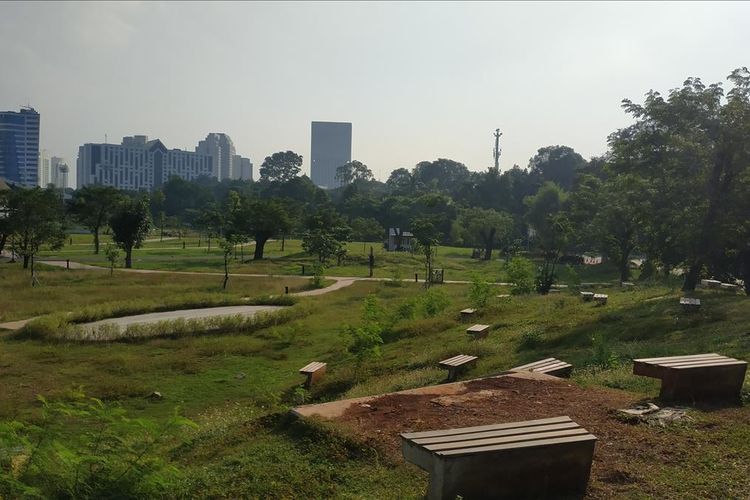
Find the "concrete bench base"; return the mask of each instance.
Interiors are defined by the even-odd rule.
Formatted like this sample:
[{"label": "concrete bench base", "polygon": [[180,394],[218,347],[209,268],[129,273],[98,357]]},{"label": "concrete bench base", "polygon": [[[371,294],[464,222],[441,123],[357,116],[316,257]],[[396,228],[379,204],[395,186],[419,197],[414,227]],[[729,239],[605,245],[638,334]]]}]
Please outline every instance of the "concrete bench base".
[{"label": "concrete bench base", "polygon": [[451,430],[402,434],[402,451],[405,459],[430,473],[427,498],[431,500],[452,500],[459,496],[466,499],[529,498],[581,498],[585,493],[589,478],[596,438],[567,417],[558,417],[548,419]]},{"label": "concrete bench base", "polygon": [[639,359],[634,360],[633,374],[661,379],[660,400],[689,403],[704,402],[725,402],[738,403],[741,399],[741,392],[748,363],[714,353],[698,355]]}]

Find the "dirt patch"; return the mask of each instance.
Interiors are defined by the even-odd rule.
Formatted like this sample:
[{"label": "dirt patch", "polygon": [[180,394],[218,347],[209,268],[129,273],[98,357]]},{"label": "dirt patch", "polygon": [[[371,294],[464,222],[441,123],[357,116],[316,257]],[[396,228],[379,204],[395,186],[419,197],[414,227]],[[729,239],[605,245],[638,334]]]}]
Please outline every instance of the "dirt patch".
[{"label": "dirt patch", "polygon": [[[447,395],[431,394],[390,394],[352,405],[335,420],[351,428],[371,442],[377,443],[392,460],[402,460],[399,433],[483,425],[567,415],[598,437],[587,498],[608,498],[637,491],[642,494],[658,496],[660,492],[648,478],[649,470],[643,463],[665,464],[679,462],[682,457],[681,448],[689,449],[691,443],[675,443],[673,434],[648,426],[625,423],[615,415],[617,409],[630,407],[638,400],[638,396],[622,391],[599,388],[583,388],[567,380],[547,378],[496,377],[467,382],[462,390]],[[735,410],[724,410],[729,417]]]}]

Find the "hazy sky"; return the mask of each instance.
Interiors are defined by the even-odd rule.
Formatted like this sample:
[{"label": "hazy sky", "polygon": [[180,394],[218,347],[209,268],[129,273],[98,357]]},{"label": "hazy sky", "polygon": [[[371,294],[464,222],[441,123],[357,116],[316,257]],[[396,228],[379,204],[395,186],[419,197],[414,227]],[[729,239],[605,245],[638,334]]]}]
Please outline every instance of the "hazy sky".
[{"label": "hazy sky", "polygon": [[251,157],[257,169],[266,155],[291,148],[305,157],[304,172],[309,172],[310,121],[318,120],[353,122],[353,157],[369,164],[378,179],[385,180],[392,169],[439,157],[453,158],[478,171],[492,164],[493,129],[503,130],[501,167],[524,166],[539,147],[554,144],[570,145],[587,158],[605,152],[607,134],[630,122],[619,106],[624,96],[637,100],[651,88],[665,91],[679,85],[688,76],[699,76],[707,82],[723,81],[733,68],[750,64],[750,3],[485,3],[306,2],[274,3],[20,3],[0,2],[0,110],[13,110],[28,102],[42,114],[41,146],[51,155],[66,156],[73,167],[78,146],[86,142],[119,142],[123,135],[144,134],[162,139],[167,147],[192,149],[210,131],[230,134],[240,155]]}]

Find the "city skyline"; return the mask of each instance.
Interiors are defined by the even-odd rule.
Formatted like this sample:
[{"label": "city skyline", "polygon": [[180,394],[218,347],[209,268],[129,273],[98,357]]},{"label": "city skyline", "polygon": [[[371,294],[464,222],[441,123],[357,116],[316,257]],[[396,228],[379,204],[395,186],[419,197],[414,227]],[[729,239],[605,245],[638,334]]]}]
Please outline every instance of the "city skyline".
[{"label": "city skyline", "polygon": [[619,107],[622,98],[640,101],[647,90],[669,91],[691,75],[701,77],[707,84],[723,80],[732,69],[747,64],[742,49],[750,45],[750,32],[744,28],[750,6],[739,3],[685,3],[676,11],[670,4],[586,3],[551,4],[479,3],[317,3],[184,4],[166,3],[0,3],[0,57],[11,70],[0,81],[0,109],[15,109],[29,102],[44,116],[39,147],[57,156],[74,159],[79,144],[143,133],[182,149],[197,143],[208,129],[224,132],[259,166],[273,152],[292,149],[304,157],[303,173],[310,174],[310,121],[348,121],[358,127],[351,157],[368,164],[379,180],[385,180],[391,170],[442,157],[451,158],[478,172],[492,165],[493,130],[503,131],[501,169],[525,165],[538,148],[555,144],[571,146],[586,158],[604,153],[608,134],[632,122]]}]

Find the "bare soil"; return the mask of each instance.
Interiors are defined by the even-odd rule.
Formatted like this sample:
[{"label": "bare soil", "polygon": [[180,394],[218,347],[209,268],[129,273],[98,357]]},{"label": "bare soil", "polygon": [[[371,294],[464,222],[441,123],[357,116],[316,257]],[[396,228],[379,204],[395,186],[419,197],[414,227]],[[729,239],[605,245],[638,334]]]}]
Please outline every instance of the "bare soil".
[{"label": "bare soil", "polygon": [[[640,424],[627,423],[616,415],[616,409],[627,408],[639,402],[638,396],[623,391],[600,388],[584,388],[566,380],[549,378],[537,379],[498,377],[467,382],[465,390],[449,395],[421,394],[388,394],[362,404],[352,405],[336,420],[378,446],[393,460],[402,462],[399,433],[493,424],[567,415],[598,437],[587,498],[613,498],[627,493],[664,497],[665,492],[649,478],[649,470],[644,470],[644,463],[662,464],[679,462],[695,445],[690,442],[675,442],[675,436],[663,428]],[[727,424],[750,423],[749,412],[734,408],[716,411],[711,414]]]}]

